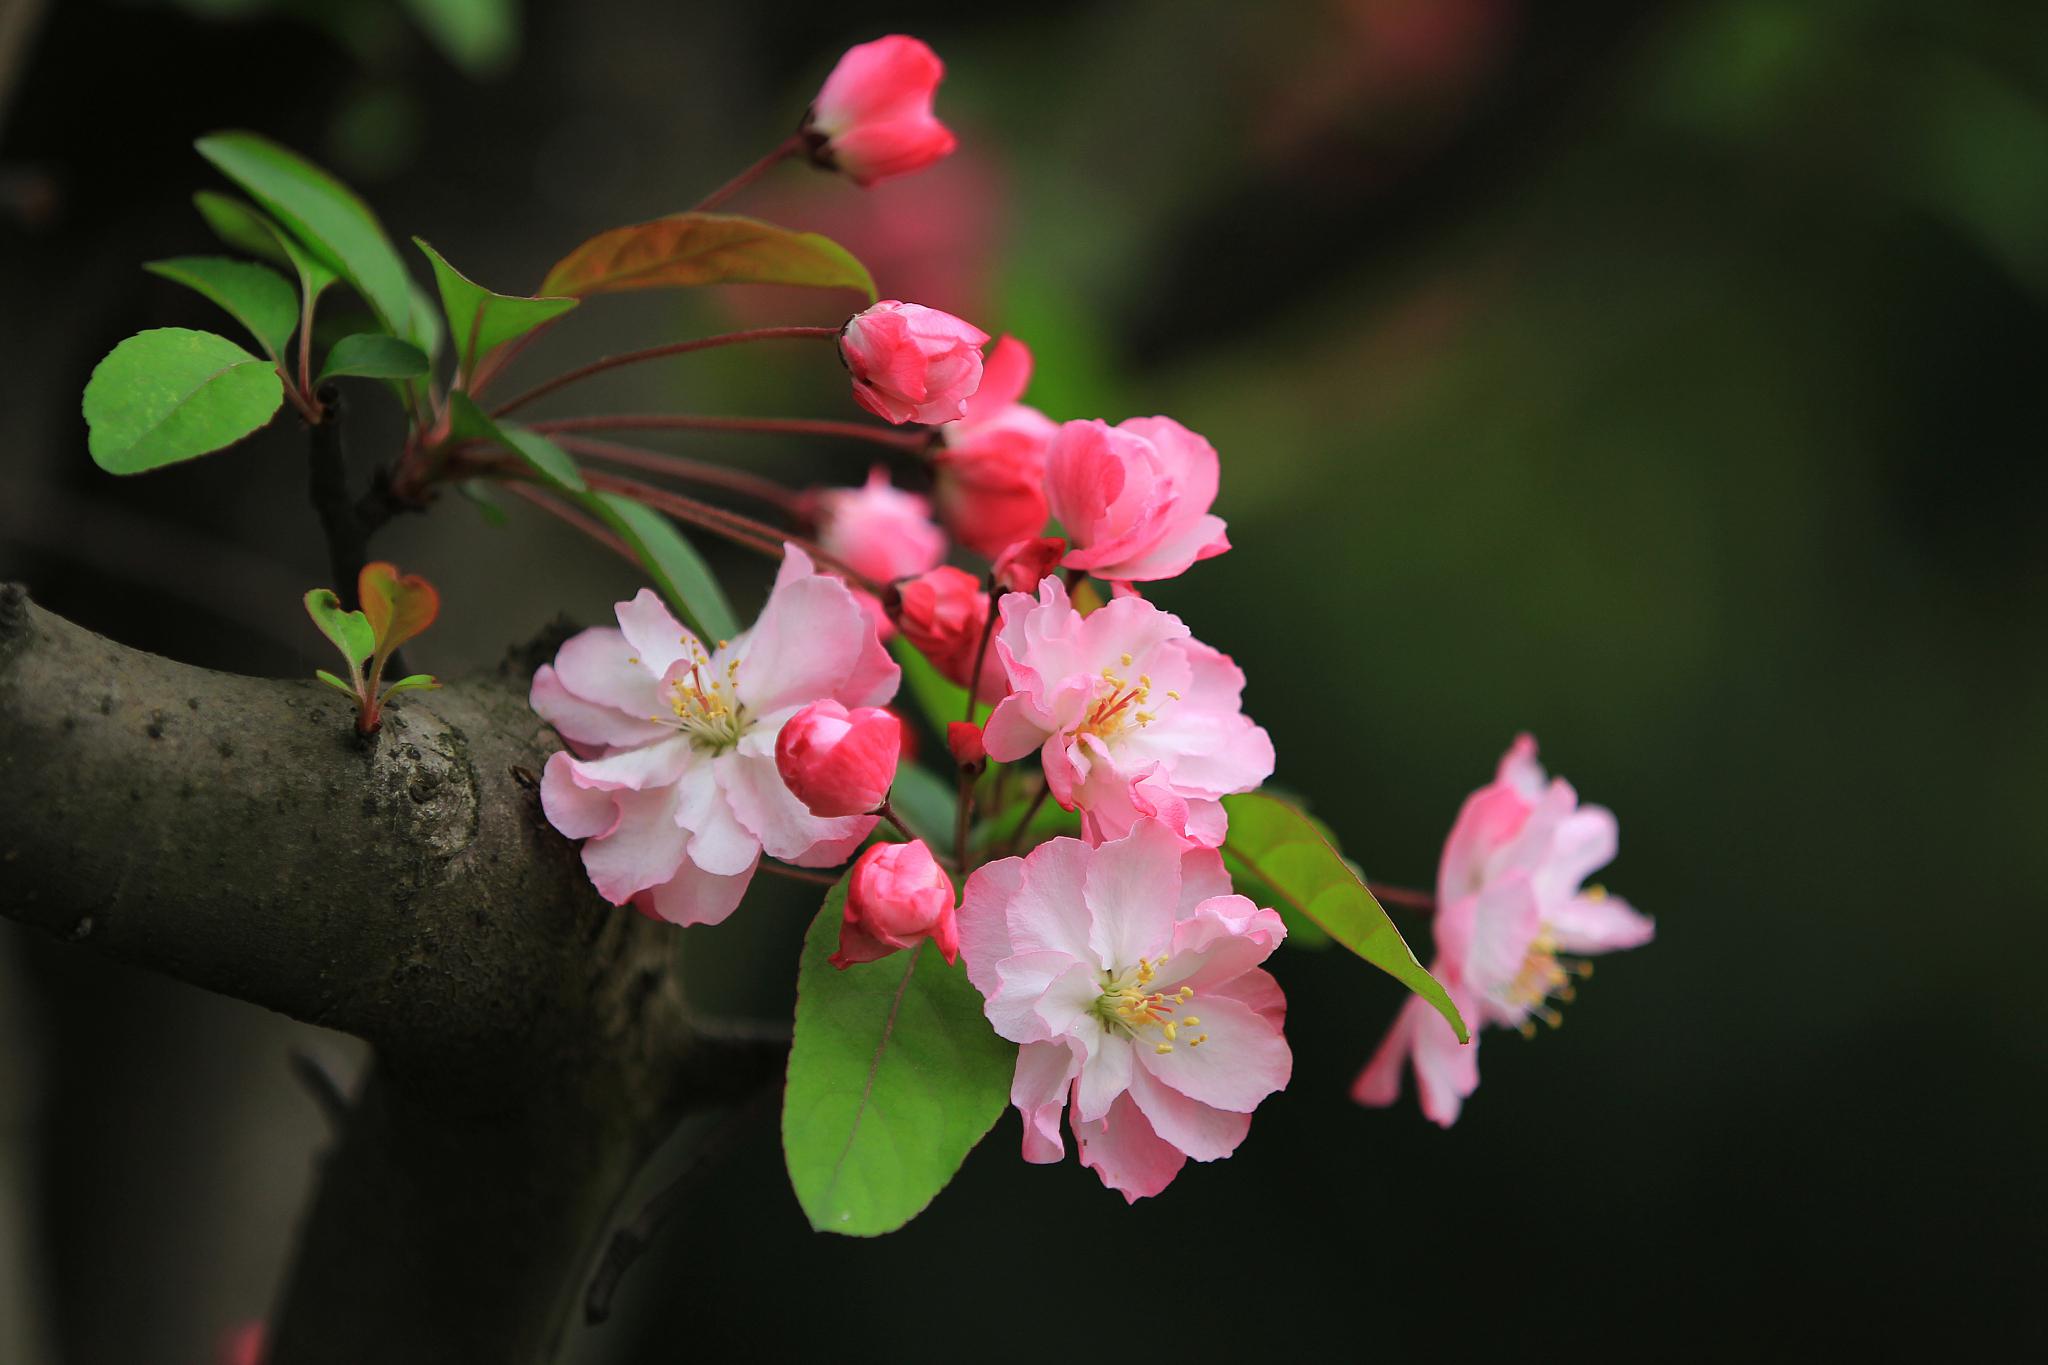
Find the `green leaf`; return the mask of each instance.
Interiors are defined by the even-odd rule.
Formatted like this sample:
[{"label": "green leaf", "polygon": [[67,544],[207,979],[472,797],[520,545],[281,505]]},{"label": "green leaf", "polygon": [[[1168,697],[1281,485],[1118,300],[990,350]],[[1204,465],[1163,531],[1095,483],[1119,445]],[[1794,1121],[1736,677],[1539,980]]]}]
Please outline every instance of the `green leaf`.
[{"label": "green leaf", "polygon": [[910,828],[911,832],[937,850],[949,849],[957,807],[958,795],[956,782],[939,776],[905,759],[899,765],[890,794],[891,806]]},{"label": "green leaf", "polygon": [[[941,738],[945,737],[947,725],[965,719],[966,690],[943,677],[927,658],[899,633],[889,643],[889,648],[902,669],[904,688],[916,703],[918,710]],[[992,708],[978,704],[975,711],[977,721],[984,720]]]},{"label": "green leaf", "polygon": [[499,423],[480,410],[467,394],[457,391],[449,394],[450,434],[455,437],[491,440],[515,454],[542,476],[548,488],[580,499],[587,487],[572,458],[552,441],[515,423]]},{"label": "green leaf", "polygon": [[407,338],[430,359],[438,355],[443,341],[443,335],[438,312],[431,297],[415,282],[409,281],[412,304],[411,322]]},{"label": "green leaf", "polygon": [[1461,1043],[1467,1040],[1467,1029],[1448,993],[1418,962],[1377,900],[1304,812],[1272,795],[1252,793],[1222,798],[1230,824],[1224,854],[1277,893],[1291,907],[1350,950],[1382,969],[1436,1008],[1452,1026]]},{"label": "green leaf", "polygon": [[321,681],[331,686],[353,699],[357,696],[355,687],[326,669],[316,669],[316,678]]},{"label": "green leaf", "polygon": [[211,191],[199,191],[193,196],[194,204],[213,231],[225,244],[277,264],[291,264],[291,259],[284,250],[281,231],[276,224],[246,202]]},{"label": "green leaf", "polygon": [[403,265],[379,222],[360,198],[332,175],[294,153],[251,132],[225,132],[202,137],[195,145],[200,154],[251,195],[319,260],[358,291],[393,334],[408,334],[411,310],[411,283]]},{"label": "green leaf", "polygon": [[[1030,803],[1028,798],[1011,802],[1008,808],[980,825],[971,838],[972,847],[983,852],[998,847],[1013,847],[1021,853],[1050,838],[1062,836],[1078,837],[1081,829],[1080,811],[1063,809],[1055,800],[1048,798],[1033,811],[1030,825],[1021,838],[1016,837],[1016,831]],[[1290,920],[1290,935],[1294,925]],[[1312,932],[1321,933],[1310,926]]]},{"label": "green leaf", "polygon": [[433,268],[449,328],[464,373],[474,373],[477,361],[503,344],[516,339],[579,305],[580,299],[564,297],[535,298],[501,295],[475,284],[449,264],[429,243],[415,236],[414,244],[427,256]]},{"label": "green leaf", "polygon": [[88,449],[98,466],[114,474],[132,474],[209,453],[244,438],[267,423],[283,402],[283,387],[275,366],[216,334],[177,328],[148,330],[120,342],[95,369],[84,390],[82,409],[89,428]]},{"label": "green leaf", "polygon": [[739,633],[739,625],[724,592],[698,552],[667,517],[623,496],[608,491],[587,495],[585,503],[623,538],[645,565],[660,592],[682,619],[710,642],[727,640]]},{"label": "green leaf", "polygon": [[401,679],[386,688],[383,696],[386,701],[395,693],[411,690],[437,690],[442,686],[434,676],[425,674],[413,674]]},{"label": "green leaf", "polygon": [[380,333],[364,333],[343,337],[331,347],[315,384],[334,378],[352,376],[385,379],[409,379],[425,374],[428,368],[428,358],[411,343]]},{"label": "green leaf", "polygon": [[490,494],[487,482],[480,479],[469,479],[456,483],[456,492],[477,507],[480,514],[487,523],[495,527],[501,527],[507,524],[507,518],[503,509]]},{"label": "green leaf", "polygon": [[586,296],[599,293],[718,284],[782,284],[855,289],[873,300],[878,296],[868,270],[844,248],[820,234],[792,231],[752,219],[728,215],[683,213],[602,233],[579,246],[550,271],[539,292],[544,295]]},{"label": "green leaf", "polygon": [[[304,598],[305,610],[314,623],[341,652],[355,674],[375,650],[375,634],[363,612],[344,610],[333,589],[319,588],[308,592]],[[355,695],[355,688],[344,689]]]},{"label": "green leaf", "polygon": [[268,267],[223,257],[183,257],[146,264],[145,270],[195,290],[220,306],[248,330],[274,362],[281,364],[299,320],[298,296],[289,282]]},{"label": "green leaf", "polygon": [[839,971],[827,961],[838,945],[845,892],[844,880],[829,894],[806,936],[799,968],[797,1005],[782,1119],[783,1144],[792,1185],[813,1229],[865,1237],[893,1231],[921,1212],[956,1173],[968,1153],[996,1121],[1005,1105],[1017,1049],[994,1034],[982,1013],[981,999],[958,966],[947,966],[932,944]]},{"label": "green leaf", "polygon": [[487,76],[503,70],[519,45],[519,13],[515,0],[403,0],[416,22],[451,61],[473,76]]}]

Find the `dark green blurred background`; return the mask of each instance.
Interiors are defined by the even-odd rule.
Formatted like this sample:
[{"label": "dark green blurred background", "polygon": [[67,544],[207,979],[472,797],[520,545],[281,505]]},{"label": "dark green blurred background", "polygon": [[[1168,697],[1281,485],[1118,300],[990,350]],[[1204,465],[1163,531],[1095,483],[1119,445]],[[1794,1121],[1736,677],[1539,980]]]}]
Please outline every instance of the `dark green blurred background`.
[{"label": "dark green blurred background", "polygon": [[[1452,815],[1519,728],[1623,828],[1623,855],[1602,880],[1659,919],[1655,945],[1604,964],[1557,1033],[1487,1036],[1482,1087],[1454,1131],[1348,1104],[1345,1087],[1400,1004],[1395,985],[1337,954],[1285,957],[1297,1073],[1237,1155],[1129,1211],[1082,1169],[1023,1166],[1009,1115],[925,1218],[877,1244],[808,1233],[766,1127],[631,1277],[614,1323],[574,1334],[574,1361],[1035,1359],[1145,1349],[1196,1361],[1309,1349],[1343,1358],[2017,1357],[2042,1351],[2043,1192],[2044,633],[2048,299],[2048,9],[1996,4],[1518,4],[1510,0],[1186,0],[1017,7],[683,4],[652,0],[529,3],[515,51],[424,29],[394,3],[58,0],[27,28],[0,145],[0,573],[116,639],[219,667],[301,676],[319,659],[296,599],[325,574],[291,422],[232,453],[120,484],[88,463],[77,393],[100,354],[137,327],[218,323],[140,261],[213,249],[187,198],[211,182],[189,139],[219,126],[252,126],[323,159],[365,191],[398,237],[423,234],[479,280],[518,293],[584,235],[685,206],[782,135],[843,46],[896,29],[927,37],[950,63],[940,109],[963,139],[952,163],[868,194],[791,167],[738,207],[840,235],[874,265],[884,292],[954,309],[1037,350],[1035,401],[1059,417],[1171,412],[1220,447],[1234,550],[1157,594],[1249,670],[1248,709],[1274,732],[1283,784],[1309,795],[1375,877],[1426,885]],[[0,938],[0,1358],[31,1360],[36,1336],[75,1365],[201,1362],[229,1323],[266,1312],[324,1133],[283,1061],[294,1044],[355,1064],[346,1041],[9,932]],[[442,585],[445,623],[414,654],[442,674],[487,665],[559,610],[592,622],[633,585],[626,570],[531,516],[494,530],[456,500],[394,529],[381,548]],[[643,367],[560,404],[848,415],[836,368],[781,352]],[[691,974],[707,1006],[769,1015],[786,1009],[806,903],[775,887],[728,928],[694,931]],[[557,362],[743,320],[816,320],[830,301],[760,297],[593,305],[540,349]],[[864,473],[848,449],[695,441],[676,449],[838,483]],[[355,428],[363,467],[389,453],[365,389]],[[731,560],[742,599],[759,597],[761,566]]]}]

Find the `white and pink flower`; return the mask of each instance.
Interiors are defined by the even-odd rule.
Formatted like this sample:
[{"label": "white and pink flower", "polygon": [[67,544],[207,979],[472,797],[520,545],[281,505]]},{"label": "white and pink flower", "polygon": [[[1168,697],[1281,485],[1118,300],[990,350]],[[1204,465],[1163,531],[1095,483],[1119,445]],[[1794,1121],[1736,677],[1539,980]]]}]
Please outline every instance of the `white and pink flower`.
[{"label": "white and pink flower", "polygon": [[1536,1021],[1557,1022],[1556,1004],[1571,1000],[1576,979],[1591,972],[1586,956],[1640,946],[1654,937],[1653,921],[1585,879],[1614,858],[1618,841],[1617,821],[1605,807],[1581,806],[1574,788],[1562,778],[1545,780],[1533,739],[1524,733],[1503,757],[1494,781],[1468,798],[1443,849],[1433,925],[1438,956],[1430,969],[1459,1005],[1473,1039],[1460,1046],[1447,1022],[1419,997],[1409,998],[1383,1043],[1354,1084],[1352,1096],[1360,1105],[1387,1106],[1399,1097],[1403,1065],[1412,1061],[1423,1113],[1441,1126],[1450,1127],[1477,1086],[1479,1032],[1484,1025],[1534,1031]]},{"label": "white and pink flower", "polygon": [[901,675],[851,591],[837,578],[818,574],[802,550],[788,545],[774,588],[754,627],[710,650],[677,622],[649,589],[617,607],[619,629],[591,628],[572,638],[534,678],[530,703],[576,750],[551,756],[541,785],[544,810],[557,831],[584,842],[583,861],[594,885],[613,904],[632,902],[653,916],[680,924],[718,923],[736,908],[762,854],[806,867],[844,862],[877,822],[873,815],[829,818],[813,815],[777,773],[776,745],[781,728],[808,703],[829,699],[853,708],[881,705],[893,696]]},{"label": "white and pink flower", "polygon": [[1219,487],[1219,456],[1209,442],[1169,417],[1130,418],[1113,427],[1100,420],[1069,421],[1062,426],[1046,454],[1046,490],[1052,515],[1059,519],[1073,547],[1065,558],[1066,566],[1112,582],[1149,581],[1175,577],[1199,560],[1216,556],[1230,548],[1224,521],[1210,512]]},{"label": "white and pink flower", "polygon": [[1269,736],[1240,710],[1244,675],[1228,657],[1193,638],[1179,618],[1138,597],[1121,597],[1082,617],[1058,578],[1046,578],[1034,598],[1017,592],[1002,598],[995,647],[1010,688],[986,725],[986,752],[997,761],[1016,761],[1038,749],[1053,798],[1082,814],[1084,835],[1093,843],[1120,837],[1142,819],[1157,819],[1181,836],[1212,847],[1221,844],[1227,826],[1220,797],[1257,788],[1273,773],[1274,751]]},{"label": "white and pink flower", "polygon": [[1291,1078],[1292,1057],[1282,1031],[1286,1001],[1276,981],[1258,966],[1286,935],[1278,914],[1234,893],[1217,851],[1189,844],[1156,821],[1144,821],[1123,838],[1096,846],[1064,837],[983,867],[970,876],[958,920],[969,978],[985,997],[985,1013],[1000,1035],[1021,1045],[1011,1095],[1024,1123],[1023,1156],[1033,1163],[1057,1162],[1065,1156],[1060,1121],[1067,1116],[1084,1164],[1130,1201],[1160,1193],[1190,1157],[1203,1162],[1229,1156],[1246,1136],[1254,1108]]}]

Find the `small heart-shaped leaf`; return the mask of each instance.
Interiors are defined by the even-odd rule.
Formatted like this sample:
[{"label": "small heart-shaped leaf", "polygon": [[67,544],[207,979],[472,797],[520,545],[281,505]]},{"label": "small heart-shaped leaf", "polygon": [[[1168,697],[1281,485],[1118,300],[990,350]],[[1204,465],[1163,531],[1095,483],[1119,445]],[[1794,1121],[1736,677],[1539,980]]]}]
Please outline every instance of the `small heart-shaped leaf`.
[{"label": "small heart-shaped leaf", "polygon": [[440,603],[437,590],[425,578],[417,574],[401,575],[394,565],[380,561],[365,565],[358,577],[358,594],[362,610],[372,629],[377,654],[386,656],[427,629],[437,617]]},{"label": "small heart-shaped leaf", "polygon": [[[305,608],[310,618],[345,657],[353,674],[359,671],[363,662],[371,657],[376,649],[376,635],[364,613],[343,609],[337,596],[331,589],[321,588],[307,592],[304,599]],[[353,695],[357,689],[346,688]]]}]

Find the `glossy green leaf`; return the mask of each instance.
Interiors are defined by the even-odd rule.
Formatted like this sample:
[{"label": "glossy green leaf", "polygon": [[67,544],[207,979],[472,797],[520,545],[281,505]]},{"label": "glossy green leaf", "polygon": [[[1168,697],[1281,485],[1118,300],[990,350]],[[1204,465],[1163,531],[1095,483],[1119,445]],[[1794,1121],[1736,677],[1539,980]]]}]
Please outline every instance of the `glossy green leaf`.
[{"label": "glossy green leaf", "polygon": [[579,305],[579,299],[566,297],[533,298],[502,295],[479,286],[460,273],[427,242],[415,236],[415,245],[427,256],[434,271],[451,339],[465,373],[473,373],[478,360],[503,344],[516,339]]},{"label": "glossy green leaf", "polygon": [[924,840],[935,850],[946,850],[951,848],[958,797],[957,780],[951,776],[943,777],[906,759],[899,764],[890,795],[890,805],[915,836]]},{"label": "glossy green leaf", "polygon": [[411,283],[412,311],[408,339],[431,360],[439,354],[444,339],[439,314],[432,298],[415,281]]},{"label": "glossy green leaf", "polygon": [[720,284],[781,284],[855,289],[873,300],[878,296],[867,268],[842,247],[820,234],[792,231],[745,217],[698,213],[683,213],[602,233],[579,246],[550,271],[539,292],[544,295],[575,295]]},{"label": "glossy green leaf", "polygon": [[249,132],[224,132],[198,139],[197,151],[249,194],[322,263],[357,290],[394,334],[408,334],[411,310],[411,281],[377,218],[354,192],[321,168],[265,138]]},{"label": "glossy green leaf", "polygon": [[410,342],[380,333],[363,333],[343,337],[334,344],[321,368],[316,384],[334,378],[351,376],[387,379],[405,379],[419,377],[428,371],[428,358]]},{"label": "glossy green leaf", "polygon": [[547,487],[578,498],[587,492],[587,487],[572,458],[552,441],[513,422],[499,423],[479,409],[467,395],[458,391],[449,394],[450,435],[460,438],[482,439],[495,442],[517,456],[542,477]]},{"label": "glossy green leaf", "polygon": [[475,77],[501,72],[519,47],[520,13],[516,0],[403,0],[414,19],[441,50],[454,63]]},{"label": "glossy green leaf", "polygon": [[359,671],[361,666],[374,652],[376,643],[373,629],[363,612],[343,609],[337,596],[332,589],[320,588],[308,592],[303,599],[306,612],[315,624],[337,648],[348,662],[352,673]]},{"label": "glossy green leaf", "polygon": [[398,680],[385,689],[383,696],[387,701],[393,694],[403,691],[420,690],[437,690],[442,686],[434,676],[425,674],[414,674]]},{"label": "glossy green leaf", "polygon": [[247,329],[274,362],[282,363],[299,320],[298,296],[291,283],[265,266],[223,257],[183,257],[149,263],[144,269],[192,289],[213,301]]},{"label": "glossy green leaf", "polygon": [[1303,811],[1281,799],[1263,792],[1223,798],[1230,825],[1224,854],[1345,947],[1382,969],[1437,1009],[1452,1026],[1461,1042],[1467,1039],[1467,1029],[1448,993],[1418,962],[1390,919],[1359,877]]},{"label": "glossy green leaf", "polygon": [[931,944],[840,971],[827,961],[838,945],[845,892],[844,880],[827,897],[806,936],[799,968],[795,1027],[782,1115],[784,1154],[797,1197],[814,1229],[864,1237],[893,1231],[921,1212],[947,1183],[1004,1109],[1017,1049],[993,1033],[961,966],[948,966]]},{"label": "glossy green leaf", "polygon": [[680,617],[710,643],[727,640],[739,633],[739,625],[725,594],[699,553],[667,517],[617,493],[603,492],[588,495],[585,503],[621,536],[646,567],[658,590]]},{"label": "glossy green leaf", "polygon": [[82,408],[89,428],[88,447],[94,461],[108,472],[127,475],[199,456],[232,444],[267,424],[284,400],[276,365],[215,334],[176,328],[150,330],[123,340],[95,369],[84,390]]},{"label": "glossy green leaf", "polygon": [[336,281],[337,275],[269,217],[242,201],[204,190],[194,195],[194,202],[213,230],[226,243],[275,263],[291,265],[298,279],[302,298],[315,300]]},{"label": "glossy green leaf", "polygon": [[316,669],[316,678],[353,699],[358,695],[354,686],[326,669]]}]

